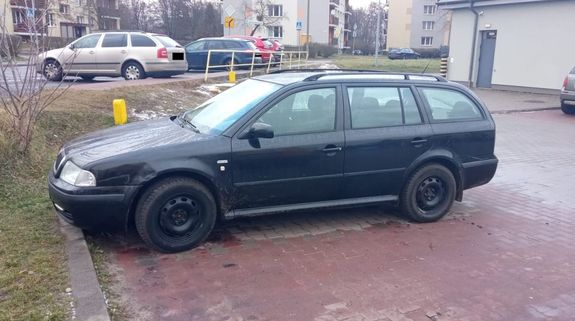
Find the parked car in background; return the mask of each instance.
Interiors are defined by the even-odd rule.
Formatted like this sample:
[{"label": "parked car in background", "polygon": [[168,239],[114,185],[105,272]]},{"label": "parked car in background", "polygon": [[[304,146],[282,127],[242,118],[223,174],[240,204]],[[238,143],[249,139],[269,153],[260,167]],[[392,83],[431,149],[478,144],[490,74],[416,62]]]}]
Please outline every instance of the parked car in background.
[{"label": "parked car in background", "polygon": [[563,84],[560,96],[561,104],[561,108],[564,113],[569,114],[575,114],[575,66],[565,78]]},{"label": "parked car in background", "polygon": [[274,39],[270,39],[273,45],[273,50],[276,51],[282,51],[284,50],[284,46],[279,41]]},{"label": "parked car in background", "polygon": [[420,54],[409,48],[403,48],[399,49],[391,49],[388,53],[388,58],[393,60],[394,59],[418,59],[422,56]]},{"label": "parked car in background", "polygon": [[128,80],[144,79],[148,76],[157,77],[171,76],[185,73],[187,69],[187,64],[184,50],[176,41],[165,35],[140,32],[118,32],[114,31],[93,33],[80,38],[65,47],[48,51],[39,55],[37,67],[37,72],[45,76],[48,80],[59,81],[66,75],[73,76],[79,76],[86,80],[90,80],[97,76],[121,76]]},{"label": "parked car in background", "polygon": [[370,205],[388,202],[398,205],[406,216],[417,222],[432,222],[441,219],[449,210],[455,200],[462,201],[464,190],[488,183],[495,174],[498,162],[495,154],[495,124],[488,110],[475,94],[465,87],[439,77],[411,74],[375,72],[285,71],[245,80],[197,107],[170,118],[138,122],[95,132],[66,143],[58,154],[49,176],[49,193],[58,214],[69,222],[86,229],[124,229],[133,221],[141,237],[151,247],[162,252],[176,252],[192,248],[202,243],[220,219],[332,207]]},{"label": "parked car in background", "polygon": [[273,57],[273,46],[270,42],[264,41],[264,39],[257,37],[236,35],[238,36],[226,36],[226,38],[234,38],[247,40],[253,43],[256,47],[261,53],[261,55],[263,63],[268,63],[272,57],[275,59],[275,57]]},{"label": "parked car in background", "polygon": [[[234,65],[251,64],[253,59],[256,64],[262,64],[262,55],[252,42],[244,39],[230,38],[204,38],[185,45],[186,58],[187,56],[188,69],[205,69],[207,64],[208,54],[210,50],[236,50],[241,52],[221,52],[215,51],[210,54],[210,66],[224,65],[231,69],[232,57]],[[243,67],[239,66],[238,69]]]}]

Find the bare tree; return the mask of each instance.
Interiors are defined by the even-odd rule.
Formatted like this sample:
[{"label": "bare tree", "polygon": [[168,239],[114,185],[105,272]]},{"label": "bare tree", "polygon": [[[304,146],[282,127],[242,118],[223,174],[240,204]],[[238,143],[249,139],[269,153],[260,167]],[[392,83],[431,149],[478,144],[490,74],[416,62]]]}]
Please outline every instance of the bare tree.
[{"label": "bare tree", "polygon": [[244,1],[243,6],[244,20],[244,24],[249,25],[253,23],[252,29],[250,33],[250,37],[254,35],[260,27],[268,27],[276,25],[286,16],[285,13],[278,16],[274,15],[272,11],[272,6],[275,4],[270,0],[254,0],[252,6],[246,1]]},{"label": "bare tree", "polygon": [[[46,108],[65,93],[71,84],[63,82],[64,71],[59,63],[54,61],[47,70],[57,73],[61,79],[52,86],[48,86],[48,80],[38,75],[36,69],[38,64],[44,67],[40,55],[47,46],[48,37],[45,36],[46,26],[46,8],[39,8],[29,0],[21,0],[25,8],[35,8],[19,14],[27,17],[22,21],[18,21],[17,28],[23,28],[29,35],[28,48],[23,55],[24,60],[17,64],[17,53],[15,49],[15,37],[10,35],[6,21],[6,14],[11,12],[10,8],[4,8],[4,14],[0,16],[0,56],[0,68],[2,72],[0,76],[0,107],[5,113],[7,117],[0,117],[0,120],[6,121],[8,126],[1,126],[8,129],[8,134],[12,137],[18,151],[24,153],[28,151],[36,123]],[[75,53],[66,57],[68,63],[75,58]]]}]

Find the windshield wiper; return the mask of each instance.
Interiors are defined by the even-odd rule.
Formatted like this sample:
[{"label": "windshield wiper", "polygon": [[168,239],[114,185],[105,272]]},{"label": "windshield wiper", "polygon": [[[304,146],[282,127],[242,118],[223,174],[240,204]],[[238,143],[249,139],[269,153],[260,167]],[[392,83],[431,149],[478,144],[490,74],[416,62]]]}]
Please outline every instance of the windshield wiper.
[{"label": "windshield wiper", "polygon": [[181,121],[187,123],[194,132],[199,133],[200,133],[199,129],[189,120],[183,115],[185,114],[182,114],[178,115],[178,117]]}]

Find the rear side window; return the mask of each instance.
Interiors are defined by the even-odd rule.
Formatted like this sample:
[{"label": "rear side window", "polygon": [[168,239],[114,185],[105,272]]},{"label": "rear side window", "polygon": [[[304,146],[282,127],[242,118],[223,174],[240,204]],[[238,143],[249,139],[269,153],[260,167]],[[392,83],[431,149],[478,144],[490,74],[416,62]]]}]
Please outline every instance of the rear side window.
[{"label": "rear side window", "polygon": [[459,121],[482,119],[483,115],[477,105],[466,96],[460,92],[448,89],[438,88],[421,88],[421,91],[431,110],[432,119],[437,121],[454,120],[461,120]]},{"label": "rear side window", "polygon": [[136,35],[132,34],[131,37],[131,43],[132,47],[156,47],[156,45],[154,41],[148,37],[143,35]]},{"label": "rear side window", "polygon": [[127,45],[127,34],[105,34],[101,47],[126,47]]},{"label": "rear side window", "polygon": [[223,43],[225,47],[225,49],[237,49],[242,48],[240,43],[235,41],[224,41]]},{"label": "rear side window", "polygon": [[212,40],[207,42],[207,46],[209,50],[216,50],[225,49],[224,41],[220,41]]},{"label": "rear side window", "polygon": [[351,116],[351,124],[353,129],[358,129],[384,127],[404,125],[420,124],[422,120],[413,94],[409,88],[386,87],[354,87],[348,89],[348,93]]}]

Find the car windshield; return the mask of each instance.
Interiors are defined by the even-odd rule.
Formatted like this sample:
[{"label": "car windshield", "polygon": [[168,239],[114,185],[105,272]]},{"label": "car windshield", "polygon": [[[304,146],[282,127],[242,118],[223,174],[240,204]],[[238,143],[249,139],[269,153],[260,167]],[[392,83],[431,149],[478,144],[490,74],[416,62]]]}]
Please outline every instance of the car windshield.
[{"label": "car windshield", "polygon": [[179,43],[167,36],[160,35],[159,37],[158,35],[154,37],[161,42],[163,46],[168,47],[181,47],[181,45]]},{"label": "car windshield", "polygon": [[196,108],[186,112],[181,116],[201,132],[212,134],[220,134],[233,124],[262,100],[279,89],[281,85],[253,79],[249,79],[239,84],[210,99]]}]

